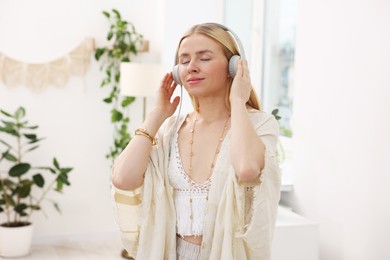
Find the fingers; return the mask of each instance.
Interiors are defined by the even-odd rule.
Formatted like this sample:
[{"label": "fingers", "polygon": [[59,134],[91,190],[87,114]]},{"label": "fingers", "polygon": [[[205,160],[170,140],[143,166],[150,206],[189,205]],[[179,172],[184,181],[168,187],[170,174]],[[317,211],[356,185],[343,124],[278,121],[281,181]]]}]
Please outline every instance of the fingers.
[{"label": "fingers", "polygon": [[166,73],[161,83],[161,87],[162,91],[170,97],[173,93],[177,85],[174,81],[173,79],[172,72],[168,73]]},{"label": "fingers", "polygon": [[174,104],[175,110],[178,105],[180,101],[180,97],[178,96],[176,96],[172,102],[173,106]]},{"label": "fingers", "polygon": [[239,61],[238,59],[237,70],[237,75],[243,77],[249,77],[249,71],[248,64],[247,60],[244,60],[240,59]]}]

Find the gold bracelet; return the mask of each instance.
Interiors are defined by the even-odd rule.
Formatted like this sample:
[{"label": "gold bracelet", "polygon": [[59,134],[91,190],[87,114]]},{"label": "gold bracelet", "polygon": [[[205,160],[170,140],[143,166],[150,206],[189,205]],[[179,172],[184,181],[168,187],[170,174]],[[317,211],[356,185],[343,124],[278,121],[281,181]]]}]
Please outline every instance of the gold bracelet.
[{"label": "gold bracelet", "polygon": [[157,144],[157,139],[152,137],[146,130],[146,129],[139,128],[135,130],[135,135],[139,135],[143,136],[147,138],[151,141],[153,146]]}]

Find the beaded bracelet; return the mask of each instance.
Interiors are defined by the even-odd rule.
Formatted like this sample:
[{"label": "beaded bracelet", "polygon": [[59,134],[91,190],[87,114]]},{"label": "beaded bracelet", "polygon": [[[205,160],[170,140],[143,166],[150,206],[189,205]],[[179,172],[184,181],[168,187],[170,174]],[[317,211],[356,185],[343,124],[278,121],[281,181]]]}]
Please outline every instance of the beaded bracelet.
[{"label": "beaded bracelet", "polygon": [[135,135],[139,135],[143,136],[147,138],[151,141],[153,146],[157,144],[157,139],[152,137],[146,130],[146,129],[139,128],[135,130]]}]

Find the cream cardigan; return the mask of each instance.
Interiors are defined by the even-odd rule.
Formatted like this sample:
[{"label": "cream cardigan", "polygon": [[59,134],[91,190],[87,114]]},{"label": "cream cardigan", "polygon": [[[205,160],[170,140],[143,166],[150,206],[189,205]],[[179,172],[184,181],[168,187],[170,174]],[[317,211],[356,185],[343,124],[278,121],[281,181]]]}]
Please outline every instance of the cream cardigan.
[{"label": "cream cardigan", "polygon": [[[271,244],[277,213],[277,208],[280,197],[280,176],[276,153],[276,148],[279,130],[277,122],[274,117],[266,113],[255,110],[249,110],[248,112],[253,125],[266,147],[265,164],[261,174],[260,180],[255,183],[239,183],[230,162],[230,145],[231,135],[229,130],[226,136],[221,148],[212,177],[212,183],[208,200],[201,254],[201,260],[238,259],[250,259],[263,260],[270,259]],[[176,215],[173,201],[173,197],[167,173],[171,135],[175,127],[176,117],[171,117],[161,127],[158,134],[158,145],[153,148],[145,175],[144,185],[136,190],[128,191],[120,190],[112,186],[112,194],[115,207],[117,222],[121,231],[123,244],[127,251],[138,260],[176,260]]]}]

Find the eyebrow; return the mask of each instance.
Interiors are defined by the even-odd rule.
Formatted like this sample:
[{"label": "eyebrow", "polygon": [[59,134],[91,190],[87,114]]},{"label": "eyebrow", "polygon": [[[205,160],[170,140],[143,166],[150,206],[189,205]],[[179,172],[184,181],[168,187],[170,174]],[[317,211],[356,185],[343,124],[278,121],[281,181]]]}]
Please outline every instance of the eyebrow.
[{"label": "eyebrow", "polygon": [[[202,50],[198,51],[195,53],[196,55],[208,53],[212,54],[214,53],[210,50]],[[186,57],[190,55],[187,53],[182,53],[181,55],[180,53],[179,59],[182,57]]]}]

